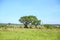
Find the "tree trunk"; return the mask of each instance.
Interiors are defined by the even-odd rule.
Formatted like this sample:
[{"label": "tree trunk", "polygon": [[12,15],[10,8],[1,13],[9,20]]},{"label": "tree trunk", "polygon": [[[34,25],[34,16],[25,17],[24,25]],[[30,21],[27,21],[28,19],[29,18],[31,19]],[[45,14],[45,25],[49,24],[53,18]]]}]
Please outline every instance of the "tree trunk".
[{"label": "tree trunk", "polygon": [[28,26],[26,24],[24,28],[28,28]]}]

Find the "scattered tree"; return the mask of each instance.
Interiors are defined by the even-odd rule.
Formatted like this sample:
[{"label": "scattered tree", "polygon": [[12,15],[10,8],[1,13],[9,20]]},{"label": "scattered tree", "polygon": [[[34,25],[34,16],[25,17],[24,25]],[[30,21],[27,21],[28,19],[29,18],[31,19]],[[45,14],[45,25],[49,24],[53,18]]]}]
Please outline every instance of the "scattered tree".
[{"label": "scattered tree", "polygon": [[24,16],[20,18],[19,21],[25,25],[25,28],[28,28],[28,26],[26,25],[31,24],[37,26],[39,24],[40,24],[41,21],[36,18],[36,16]]}]

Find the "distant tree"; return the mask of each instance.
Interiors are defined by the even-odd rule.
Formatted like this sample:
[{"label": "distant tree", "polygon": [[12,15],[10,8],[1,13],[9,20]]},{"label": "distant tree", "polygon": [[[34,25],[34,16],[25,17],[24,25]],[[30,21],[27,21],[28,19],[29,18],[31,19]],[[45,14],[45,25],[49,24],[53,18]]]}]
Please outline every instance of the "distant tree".
[{"label": "distant tree", "polygon": [[8,23],[8,25],[11,25],[11,23]]},{"label": "distant tree", "polygon": [[[19,19],[19,21],[25,25],[25,28],[28,28],[28,26],[27,26],[28,24],[34,24],[35,25],[36,24],[36,25],[39,24],[40,21],[38,21],[38,19],[36,18],[36,16],[24,16]],[[36,22],[37,21],[37,22]],[[37,24],[36,23],[37,23]]]}]

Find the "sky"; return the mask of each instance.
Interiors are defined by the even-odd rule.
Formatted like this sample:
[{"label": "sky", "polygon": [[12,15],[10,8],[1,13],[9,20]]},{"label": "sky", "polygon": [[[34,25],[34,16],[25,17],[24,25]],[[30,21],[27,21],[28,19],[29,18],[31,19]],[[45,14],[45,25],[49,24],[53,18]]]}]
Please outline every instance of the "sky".
[{"label": "sky", "polygon": [[19,21],[20,17],[25,16],[31,15],[35,16],[40,20],[42,20],[40,21],[44,24],[60,24],[60,0],[0,0],[0,23],[15,23],[19,24],[20,22]]}]

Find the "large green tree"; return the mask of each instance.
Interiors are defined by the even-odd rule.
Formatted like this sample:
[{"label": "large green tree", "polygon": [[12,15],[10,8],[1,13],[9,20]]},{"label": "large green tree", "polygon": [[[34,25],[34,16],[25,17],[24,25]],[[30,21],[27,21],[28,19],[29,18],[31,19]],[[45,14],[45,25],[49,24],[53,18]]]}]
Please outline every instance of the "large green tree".
[{"label": "large green tree", "polygon": [[35,26],[39,24],[40,24],[41,21],[36,18],[38,17],[34,16],[24,16],[20,18],[19,21],[25,25],[25,28],[29,28],[26,26],[29,24],[35,25]]}]

